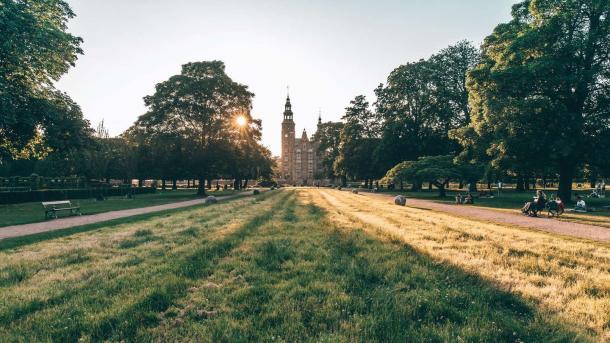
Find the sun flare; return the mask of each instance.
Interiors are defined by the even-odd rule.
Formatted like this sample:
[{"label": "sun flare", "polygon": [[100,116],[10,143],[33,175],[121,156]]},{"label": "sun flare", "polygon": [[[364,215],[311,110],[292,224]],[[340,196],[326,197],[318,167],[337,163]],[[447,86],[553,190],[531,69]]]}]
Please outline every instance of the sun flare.
[{"label": "sun flare", "polygon": [[241,127],[245,126],[247,123],[247,119],[243,116],[241,115],[236,118],[236,124]]}]

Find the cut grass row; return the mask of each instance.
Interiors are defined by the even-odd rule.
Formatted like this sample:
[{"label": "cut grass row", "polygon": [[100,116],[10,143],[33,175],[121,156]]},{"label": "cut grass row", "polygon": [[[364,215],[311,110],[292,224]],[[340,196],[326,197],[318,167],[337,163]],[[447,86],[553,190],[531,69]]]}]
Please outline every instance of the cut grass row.
[{"label": "cut grass row", "polygon": [[[94,214],[112,211],[152,206],[175,202],[197,199],[196,190],[192,189],[180,189],[175,191],[158,191],[153,194],[145,194],[137,195],[132,199],[128,199],[124,197],[109,197],[103,201],[97,201],[94,199],[87,199],[73,200],[79,203],[83,215]],[[45,220],[45,213],[40,201],[16,204],[0,205],[0,227],[6,226],[40,222]],[[216,192],[212,191],[210,194],[217,196],[236,194],[233,191],[221,191]]]},{"label": "cut grass row", "polygon": [[555,315],[567,325],[577,327],[582,332],[610,340],[610,248],[607,244],[563,237],[531,230],[515,228],[411,208],[398,207],[388,202],[337,191],[314,192],[317,203],[332,211],[331,218],[346,223],[365,223],[370,232],[404,242],[435,259],[458,267],[481,276],[504,290],[514,293],[539,306],[540,310],[550,316]]},{"label": "cut grass row", "polygon": [[[0,336],[10,341],[206,341],[210,342],[259,341],[328,341],[586,341],[604,337],[604,328],[588,328],[577,321],[575,326],[545,304],[490,277],[485,262],[479,267],[463,265],[432,252],[456,245],[469,241],[474,233],[466,230],[462,236],[423,220],[404,223],[400,231],[429,232],[431,238],[445,237],[438,249],[419,245],[420,241],[389,235],[388,231],[377,225],[371,221],[377,208],[384,211],[385,203],[364,204],[359,197],[335,191],[285,190],[266,193],[255,198],[239,199],[209,207],[178,211],[167,217],[154,217],[0,251]],[[593,246],[597,251],[586,251],[587,256],[561,255],[562,260],[582,274],[606,267],[603,246]],[[497,248],[483,233],[476,233],[484,238],[476,241]],[[517,250],[515,261],[532,256]],[[396,213],[397,218],[414,218],[414,213]],[[482,247],[465,247],[465,257]],[[590,305],[600,306],[599,299],[609,298],[600,294]],[[430,212],[420,211],[431,220]]]}]

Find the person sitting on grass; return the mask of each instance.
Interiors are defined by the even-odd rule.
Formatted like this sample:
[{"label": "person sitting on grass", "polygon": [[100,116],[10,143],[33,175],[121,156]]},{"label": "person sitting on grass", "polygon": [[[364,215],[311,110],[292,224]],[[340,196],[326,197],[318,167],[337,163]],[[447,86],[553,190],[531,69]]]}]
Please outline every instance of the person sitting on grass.
[{"label": "person sitting on grass", "polygon": [[581,196],[577,196],[577,202],[574,211],[581,212],[587,212],[588,210],[587,206],[584,200]]},{"label": "person sitting on grass", "polygon": [[466,198],[465,196],[464,203],[467,204],[474,204],[474,199],[471,193],[467,193]]},{"label": "person sitting on grass", "polygon": [[463,203],[463,198],[461,193],[458,193],[455,198],[455,203],[458,204],[458,205]]}]

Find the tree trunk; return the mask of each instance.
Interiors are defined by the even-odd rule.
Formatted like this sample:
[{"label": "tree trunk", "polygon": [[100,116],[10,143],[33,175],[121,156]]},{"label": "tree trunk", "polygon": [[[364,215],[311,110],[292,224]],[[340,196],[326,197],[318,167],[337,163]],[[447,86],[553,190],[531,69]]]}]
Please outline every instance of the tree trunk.
[{"label": "tree trunk", "polygon": [[446,191],[445,184],[447,183],[436,183],[435,185],[437,186],[439,193],[439,197],[444,198],[446,195]]},{"label": "tree trunk", "polygon": [[191,184],[190,179],[187,179],[187,188],[190,188],[191,186]]},{"label": "tree trunk", "polygon": [[433,185],[432,182],[429,182],[428,187],[428,189],[431,193]]},{"label": "tree trunk", "polygon": [[145,180],[141,179],[138,179],[138,187],[141,187],[139,188],[143,187],[143,181]]},{"label": "tree trunk", "polygon": [[177,190],[177,180],[178,179],[174,178],[172,180],[172,190],[175,190],[173,191]]},{"label": "tree trunk", "polygon": [[197,195],[202,196],[206,196],[205,183],[205,179],[203,178],[199,178],[198,183]]},{"label": "tree trunk", "polygon": [[461,180],[460,179],[459,184],[458,188],[460,189],[463,189],[464,183],[463,185],[463,180]]},{"label": "tree trunk", "polygon": [[518,175],[516,183],[516,187],[515,190],[518,191],[523,191],[525,190],[524,185],[524,180],[522,176],[520,175]]},{"label": "tree trunk", "polygon": [[420,192],[421,190],[421,183],[417,181],[414,181],[412,184],[411,191],[414,192]]},{"label": "tree trunk", "polygon": [[365,179],[365,188],[368,189],[368,179]]},{"label": "tree trunk", "polygon": [[163,178],[162,183],[161,189],[164,191],[166,190],[166,180],[164,179]]},{"label": "tree trunk", "polygon": [[593,173],[593,171],[589,177],[590,188],[594,189],[597,185],[596,186],[597,177],[596,173]]},{"label": "tree trunk", "polygon": [[244,182],[243,188],[246,189],[248,185],[248,178],[246,178]]},{"label": "tree trunk", "polygon": [[477,186],[477,181],[471,181],[470,180],[469,185],[468,191],[472,193],[472,192],[476,192],[478,191]]},{"label": "tree trunk", "polygon": [[210,190],[211,190],[212,186],[212,181],[213,180],[209,179],[207,181],[207,189]]},{"label": "tree trunk", "polygon": [[573,165],[569,165],[561,165],[560,168],[559,186],[558,195],[561,200],[565,203],[570,203],[572,199],[572,184],[574,175],[574,171],[575,167]]},{"label": "tree trunk", "polygon": [[341,176],[341,181],[342,187],[346,187],[347,185],[347,177],[344,175]]}]

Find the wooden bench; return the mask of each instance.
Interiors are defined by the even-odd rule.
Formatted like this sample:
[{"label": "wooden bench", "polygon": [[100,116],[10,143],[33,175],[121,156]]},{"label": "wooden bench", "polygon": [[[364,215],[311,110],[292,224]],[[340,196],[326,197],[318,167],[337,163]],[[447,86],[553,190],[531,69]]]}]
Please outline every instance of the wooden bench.
[{"label": "wooden bench", "polygon": [[80,205],[77,203],[72,203],[70,200],[63,201],[41,202],[45,212],[45,219],[52,218],[58,218],[58,212],[69,211],[71,215],[77,214],[81,216]]}]

